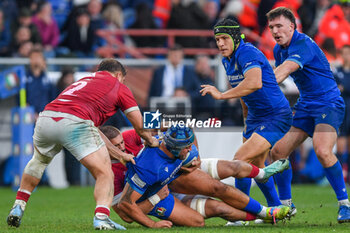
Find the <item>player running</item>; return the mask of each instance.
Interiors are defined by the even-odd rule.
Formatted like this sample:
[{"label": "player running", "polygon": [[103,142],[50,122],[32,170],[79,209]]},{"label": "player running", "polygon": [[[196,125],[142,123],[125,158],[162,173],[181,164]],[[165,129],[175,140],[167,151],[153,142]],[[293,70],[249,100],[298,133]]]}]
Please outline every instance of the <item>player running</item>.
[{"label": "player running", "polygon": [[[295,17],[290,9],[279,7],[267,13],[268,24],[271,33],[277,43],[274,49],[274,55],[276,62],[275,74],[278,83],[283,82],[288,76],[292,77],[299,90],[300,96],[298,101],[294,108],[293,124],[289,131],[273,148],[271,152],[274,159],[287,158],[295,148],[296,148],[309,136],[313,138],[313,144],[315,152],[320,162],[324,168],[326,176],[328,180],[335,192],[338,200],[339,209],[338,222],[350,222],[350,205],[343,177],[341,165],[332,151],[336,142],[338,130],[344,118],[344,102],[336,83],[325,55],[314,41],[306,35],[297,31]],[[280,198],[285,205],[292,206],[291,187],[292,171],[290,170],[280,175],[277,175],[276,179],[280,194]]]},{"label": "player running", "polygon": [[[229,19],[222,19],[214,27],[214,32],[217,45],[223,57],[222,61],[232,89],[222,93],[216,87],[209,85],[202,85],[201,95],[211,94],[214,99],[223,99],[240,98],[243,112],[245,127],[243,133],[243,144],[234,155],[234,160],[242,160],[256,165],[262,168],[271,147],[289,130],[292,120],[292,114],[289,103],[283,94],[278,85],[272,69],[266,57],[255,47],[249,43],[245,43],[243,39],[244,35],[240,33],[240,27],[237,22]],[[280,201],[275,188],[273,179],[271,178],[265,183],[257,182],[257,184],[264,194],[269,206],[277,206],[282,205]],[[242,179],[236,179],[236,187],[248,195],[250,191],[251,179],[246,178]]]}]

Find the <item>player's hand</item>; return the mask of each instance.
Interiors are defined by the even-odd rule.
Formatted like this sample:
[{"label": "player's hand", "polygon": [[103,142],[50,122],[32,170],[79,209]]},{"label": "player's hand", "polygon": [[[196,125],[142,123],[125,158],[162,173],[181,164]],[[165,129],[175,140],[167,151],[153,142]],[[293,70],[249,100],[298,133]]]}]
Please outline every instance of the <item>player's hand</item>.
[{"label": "player's hand", "polygon": [[190,173],[197,169],[198,168],[200,168],[201,162],[201,160],[199,159],[197,159],[193,161],[192,162],[191,166],[187,167],[181,167],[181,171],[185,172],[186,173]]},{"label": "player's hand", "polygon": [[127,162],[130,162],[135,165],[136,164],[134,160],[134,156],[130,154],[125,153],[124,152],[121,156],[120,162],[124,165],[126,165]]},{"label": "player's hand", "polygon": [[154,137],[153,136],[151,142],[146,142],[146,146],[153,147],[159,147],[159,143],[158,139],[157,139]]},{"label": "player's hand", "polygon": [[202,90],[201,88],[200,92],[202,96],[205,96],[206,94],[210,94],[214,99],[220,100],[222,95],[223,94],[219,91],[218,91],[216,87],[211,85],[201,85]]},{"label": "player's hand", "polygon": [[160,220],[162,221],[155,222],[151,228],[171,228],[173,224],[171,221],[165,220]]},{"label": "player's hand", "polygon": [[157,194],[161,200],[165,199],[169,194],[169,189],[167,185],[165,185],[162,189],[157,192]]}]

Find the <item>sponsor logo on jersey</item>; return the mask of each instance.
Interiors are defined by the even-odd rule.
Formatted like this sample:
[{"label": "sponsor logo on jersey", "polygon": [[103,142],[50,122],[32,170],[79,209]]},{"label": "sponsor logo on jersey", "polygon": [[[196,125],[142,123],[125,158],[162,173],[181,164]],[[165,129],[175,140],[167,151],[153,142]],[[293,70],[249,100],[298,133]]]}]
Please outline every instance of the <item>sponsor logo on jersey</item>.
[{"label": "sponsor logo on jersey", "polygon": [[322,118],[325,119],[327,115],[328,114],[322,114]]},{"label": "sponsor logo on jersey", "polygon": [[146,184],[145,182],[141,180],[137,174],[134,174],[132,178],[131,179],[138,187],[143,188]]},{"label": "sponsor logo on jersey", "polygon": [[157,112],[144,112],[143,119],[144,117],[143,127],[146,129],[160,129],[161,125],[161,117],[162,113],[159,113],[159,110],[155,111]]}]

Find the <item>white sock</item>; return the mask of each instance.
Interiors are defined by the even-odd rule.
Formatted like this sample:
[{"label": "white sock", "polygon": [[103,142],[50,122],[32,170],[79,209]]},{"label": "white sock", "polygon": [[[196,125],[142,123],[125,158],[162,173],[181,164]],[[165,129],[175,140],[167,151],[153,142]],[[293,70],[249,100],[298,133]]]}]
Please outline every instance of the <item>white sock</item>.
[{"label": "white sock", "polygon": [[346,206],[350,207],[350,203],[348,199],[343,199],[345,200],[339,200],[338,202],[338,206]]},{"label": "white sock", "polygon": [[286,206],[289,206],[289,208],[292,204],[292,199],[287,199],[285,200],[281,200],[281,203]]},{"label": "white sock", "polygon": [[262,168],[259,168],[259,173],[258,174],[255,178],[259,180],[260,179],[264,178],[265,172]]},{"label": "white sock", "polygon": [[262,208],[260,212],[258,214],[259,217],[264,218],[268,215],[266,214],[267,210],[267,207],[263,206],[262,207]]}]

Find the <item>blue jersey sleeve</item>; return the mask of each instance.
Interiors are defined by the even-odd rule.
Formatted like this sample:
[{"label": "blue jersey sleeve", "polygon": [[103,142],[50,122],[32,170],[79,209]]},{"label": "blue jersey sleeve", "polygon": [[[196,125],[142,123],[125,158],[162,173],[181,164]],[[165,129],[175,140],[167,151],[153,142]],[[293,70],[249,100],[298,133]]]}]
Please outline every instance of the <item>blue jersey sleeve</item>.
[{"label": "blue jersey sleeve", "polygon": [[304,39],[296,41],[296,43],[291,45],[289,48],[288,53],[288,58],[287,56],[286,60],[292,61],[298,64],[300,67],[302,69],[304,65],[312,61],[314,54],[313,50],[309,49],[312,47],[310,46],[308,46],[308,38],[304,38]]},{"label": "blue jersey sleeve", "polygon": [[278,44],[276,44],[274,48],[273,53],[275,60],[275,67],[278,67],[281,63],[281,56],[279,54],[280,48]]},{"label": "blue jersey sleeve", "polygon": [[260,68],[261,70],[261,63],[259,57],[260,57],[256,50],[251,48],[253,47],[244,47],[240,52],[239,56],[238,57],[238,64],[241,68],[243,76],[247,71],[248,71],[253,68]]},{"label": "blue jersey sleeve", "polygon": [[144,194],[147,189],[157,181],[157,175],[153,173],[147,171],[147,169],[141,169],[136,165],[130,164],[132,163],[127,163],[127,166],[128,170],[126,176],[126,180],[133,189],[142,195],[143,194]]}]

